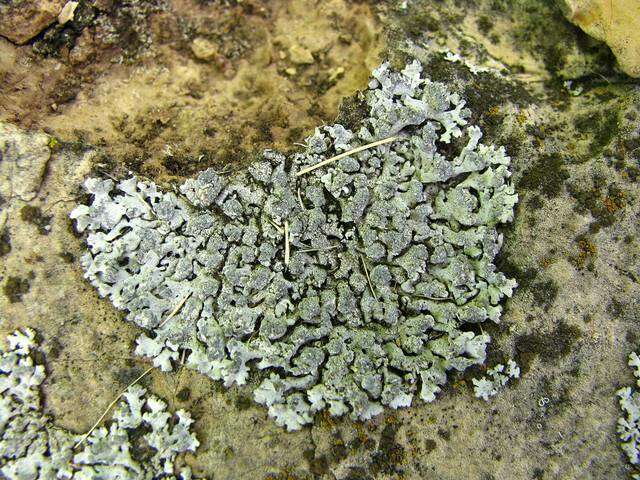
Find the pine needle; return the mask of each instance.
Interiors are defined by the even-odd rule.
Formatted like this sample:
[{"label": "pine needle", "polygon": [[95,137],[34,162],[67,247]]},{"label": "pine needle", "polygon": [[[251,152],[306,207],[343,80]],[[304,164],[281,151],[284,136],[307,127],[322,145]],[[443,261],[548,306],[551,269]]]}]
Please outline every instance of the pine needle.
[{"label": "pine needle", "polygon": [[368,149],[381,145],[392,142],[401,137],[398,136],[393,136],[369,144],[363,145],[320,162],[314,165],[305,168],[296,173],[296,177],[303,175],[316,169],[351,155],[362,151]]},{"label": "pine needle", "polygon": [[269,221],[277,231],[281,234],[283,234],[283,229],[277,224],[272,220],[269,219]]},{"label": "pine needle", "polygon": [[373,287],[366,263],[363,256],[360,253],[360,258],[363,266],[366,278],[373,297],[377,302],[379,300],[378,299]]},{"label": "pine needle", "polygon": [[289,265],[290,255],[289,234],[289,225],[287,220],[285,220],[284,225],[284,236],[285,244],[284,257],[284,261],[285,265]]},{"label": "pine needle", "polygon": [[301,253],[305,253],[321,251],[326,251],[341,247],[339,246],[341,245],[331,245],[333,246],[318,248],[312,248],[302,249],[296,250]]},{"label": "pine needle", "polygon": [[182,307],[193,292],[191,290],[176,306],[174,309],[166,319],[159,324],[157,328],[161,328],[172,318],[177,314]]},{"label": "pine needle", "polygon": [[91,434],[99,425],[106,416],[111,409],[120,399],[124,395],[128,389],[137,383],[143,378],[152,370],[156,367],[150,367],[126,387],[108,406],[100,417],[85,435],[73,446],[73,451],[86,440]]},{"label": "pine needle", "polygon": [[297,193],[298,200],[302,209],[302,210],[306,210],[302,199],[301,192],[300,188],[298,186]]}]

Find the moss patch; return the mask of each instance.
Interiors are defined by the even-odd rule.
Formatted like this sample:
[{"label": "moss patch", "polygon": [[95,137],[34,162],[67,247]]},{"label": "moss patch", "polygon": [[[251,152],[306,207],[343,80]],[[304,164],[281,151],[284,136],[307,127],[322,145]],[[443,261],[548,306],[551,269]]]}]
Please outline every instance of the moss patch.
[{"label": "moss patch", "polygon": [[552,198],[557,196],[563,191],[565,181],[569,178],[569,174],[566,168],[563,159],[558,155],[543,155],[537,163],[525,171],[518,184],[519,189],[533,190],[538,191],[548,198]]},{"label": "moss patch", "polygon": [[53,217],[52,216],[43,214],[43,213],[40,207],[33,206],[29,205],[26,205],[21,208],[20,212],[20,216],[22,220],[33,225],[37,227],[39,233],[43,235],[47,235],[50,231],[50,224]]},{"label": "moss patch", "polygon": [[1,232],[0,234],[0,257],[2,257],[6,255],[11,252],[12,246],[11,248],[11,243],[9,231],[6,229]]},{"label": "moss patch", "polygon": [[523,335],[516,338],[515,343],[515,347],[517,354],[517,360],[520,365],[523,374],[527,373],[534,358],[538,356],[543,363],[552,363],[570,353],[574,344],[582,336],[582,331],[576,326],[570,325],[564,322],[560,322],[554,331],[546,334],[539,334],[535,333]]},{"label": "moss patch", "polygon": [[29,292],[30,288],[30,281],[27,279],[14,276],[9,276],[3,288],[3,292],[8,299],[10,303],[17,303],[22,301],[23,295]]}]

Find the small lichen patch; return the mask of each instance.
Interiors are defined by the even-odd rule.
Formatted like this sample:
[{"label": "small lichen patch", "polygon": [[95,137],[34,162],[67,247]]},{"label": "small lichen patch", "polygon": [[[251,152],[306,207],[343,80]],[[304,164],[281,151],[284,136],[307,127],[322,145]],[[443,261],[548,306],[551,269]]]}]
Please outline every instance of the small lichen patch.
[{"label": "small lichen patch", "polygon": [[167,411],[165,402],[152,395],[146,395],[146,389],[137,386],[131,387],[123,394],[124,399],[117,406],[113,414],[113,420],[108,427],[101,427],[93,431],[79,449],[81,436],[55,426],[52,419],[43,413],[40,387],[46,376],[45,367],[35,359],[38,352],[33,329],[13,332],[7,339],[8,349],[0,349],[0,473],[3,478],[39,480],[56,478],[77,479],[98,478],[116,480],[129,480],[163,478],[178,480],[190,480],[192,476],[189,467],[176,468],[176,459],[178,455],[188,451],[194,452],[200,443],[189,430],[193,421],[187,412],[180,410],[173,415]]}]

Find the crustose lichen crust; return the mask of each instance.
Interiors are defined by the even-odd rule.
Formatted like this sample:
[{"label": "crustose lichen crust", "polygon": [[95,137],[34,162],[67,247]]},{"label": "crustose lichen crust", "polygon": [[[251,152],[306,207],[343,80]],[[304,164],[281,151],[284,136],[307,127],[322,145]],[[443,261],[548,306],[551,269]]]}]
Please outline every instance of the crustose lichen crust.
[{"label": "crustose lichen crust", "polygon": [[[481,144],[481,129],[469,125],[465,101],[442,84],[424,78],[419,61],[396,73],[386,63],[376,70],[365,94],[370,114],[354,132],[339,124],[318,128],[306,141],[306,151],[287,157],[269,150],[247,170],[227,177],[210,168],[172,193],[132,177],[117,184],[110,180],[88,179],[85,186],[93,201],[72,211],[79,230],[88,232],[89,251],[81,260],[89,281],[118,308],[128,311],[128,319],[147,331],[137,341],[136,353],[152,358],[157,367],[168,371],[185,350],[187,365],[228,385],[247,383],[252,369],[264,372],[253,396],[281,424],[291,431],[311,422],[315,413],[326,408],[333,415],[348,414],[365,420],[389,408],[408,407],[416,395],[426,402],[433,401],[451,369],[459,371],[484,362],[488,335],[475,333],[477,323],[500,320],[502,297],[511,295],[516,283],[495,270],[494,259],[503,242],[496,226],[512,219],[517,196],[509,179],[510,159],[503,149]],[[301,175],[304,168],[351,149],[391,137],[396,139],[345,157]]]}]

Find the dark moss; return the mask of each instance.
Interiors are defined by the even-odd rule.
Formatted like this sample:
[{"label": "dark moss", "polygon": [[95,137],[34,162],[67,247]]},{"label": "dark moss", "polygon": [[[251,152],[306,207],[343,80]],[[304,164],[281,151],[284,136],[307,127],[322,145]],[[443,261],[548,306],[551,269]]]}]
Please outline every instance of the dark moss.
[{"label": "dark moss", "polygon": [[548,198],[553,198],[560,194],[563,190],[565,181],[569,178],[569,174],[566,168],[563,159],[558,155],[543,155],[535,164],[525,171],[518,183],[518,188],[522,189],[538,191]]},{"label": "dark moss", "polygon": [[52,337],[51,340],[48,340],[45,345],[47,349],[47,356],[49,360],[53,360],[57,359],[60,355],[64,347],[60,341],[56,337]]},{"label": "dark moss", "polygon": [[624,312],[624,304],[618,300],[613,297],[607,307],[607,310],[610,315],[615,318],[619,318],[623,316]]},{"label": "dark moss", "polygon": [[590,136],[591,150],[590,157],[595,157],[602,153],[603,149],[617,136],[619,130],[618,107],[608,108],[601,109],[576,117],[575,124],[576,130],[581,134]]},{"label": "dark moss", "polygon": [[179,401],[184,402],[188,401],[189,400],[191,396],[191,392],[189,388],[188,387],[184,387],[177,393],[176,397]]},{"label": "dark moss", "polygon": [[336,123],[342,124],[346,128],[355,131],[360,127],[364,119],[368,117],[369,111],[364,95],[359,93],[343,99],[340,104]]},{"label": "dark moss", "polygon": [[75,262],[75,256],[69,252],[68,251],[64,251],[58,254],[59,256],[65,263],[70,264],[74,262]]},{"label": "dark moss", "polygon": [[517,353],[517,360],[521,367],[522,373],[525,374],[530,370],[530,365],[534,358],[539,356],[542,363],[552,363],[561,358],[569,354],[574,344],[582,336],[582,331],[577,326],[569,325],[564,322],[560,322],[554,331],[546,334],[537,334],[537,333],[522,335],[515,339],[515,349]]},{"label": "dark moss", "polygon": [[426,439],[424,442],[424,448],[426,453],[428,454],[432,452],[437,446],[437,443],[432,439]]},{"label": "dark moss", "polygon": [[39,233],[46,236],[50,231],[50,223],[53,216],[43,214],[43,213],[40,207],[25,205],[20,209],[20,216],[22,220],[37,227]]},{"label": "dark moss", "polygon": [[523,268],[517,265],[510,260],[510,257],[505,254],[500,254],[497,259],[496,264],[498,270],[504,273],[507,277],[515,279],[518,283],[518,288],[524,290],[529,289],[535,280],[538,274],[536,269],[527,267]]},{"label": "dark moss", "polygon": [[533,285],[531,289],[532,294],[537,305],[543,307],[546,311],[552,306],[558,294],[559,289],[557,284],[554,280],[550,280],[538,282]]},{"label": "dark moss", "polygon": [[626,205],[626,194],[615,185],[610,185],[607,187],[605,178],[598,176],[594,176],[592,187],[581,188],[575,185],[570,185],[568,189],[570,194],[577,201],[573,208],[580,213],[590,213],[594,220],[590,228],[590,233],[597,233],[601,228],[613,225],[619,218]]},{"label": "dark moss", "polygon": [[344,479],[345,480],[374,480],[374,477],[371,476],[366,468],[362,467],[350,467]]},{"label": "dark moss", "polygon": [[449,441],[451,436],[450,430],[438,429],[437,434],[446,441]]},{"label": "dark moss", "polygon": [[143,423],[139,427],[132,429],[128,429],[128,435],[131,447],[131,456],[138,462],[143,463],[150,461],[153,456],[157,451],[149,445],[144,437],[152,431],[151,426]]},{"label": "dark moss", "polygon": [[23,295],[29,292],[30,288],[30,281],[26,278],[22,278],[14,276],[9,276],[3,287],[3,291],[5,295],[8,299],[10,303],[17,303],[22,301]]},{"label": "dark moss", "polygon": [[234,403],[236,408],[241,411],[247,410],[253,406],[253,402],[251,397],[247,395],[243,394],[238,394],[235,398],[235,399]]},{"label": "dark moss", "polygon": [[0,257],[5,256],[11,252],[12,248],[11,244],[10,235],[8,229],[4,229],[0,235]]},{"label": "dark moss", "polygon": [[378,449],[373,453],[369,471],[375,475],[384,474],[402,473],[400,466],[404,462],[405,454],[404,447],[396,441],[396,436],[398,429],[398,425],[394,423],[389,423],[384,427],[378,445]]},{"label": "dark moss", "polygon": [[311,473],[316,476],[322,476],[327,474],[330,470],[330,466],[326,456],[323,455],[319,457],[315,456],[315,449],[307,449],[303,454],[304,458],[307,460]]},{"label": "dark moss", "polygon": [[494,26],[493,20],[488,16],[486,15],[481,15],[477,20],[477,24],[479,31],[485,35],[485,36],[489,34],[493,28]]}]

